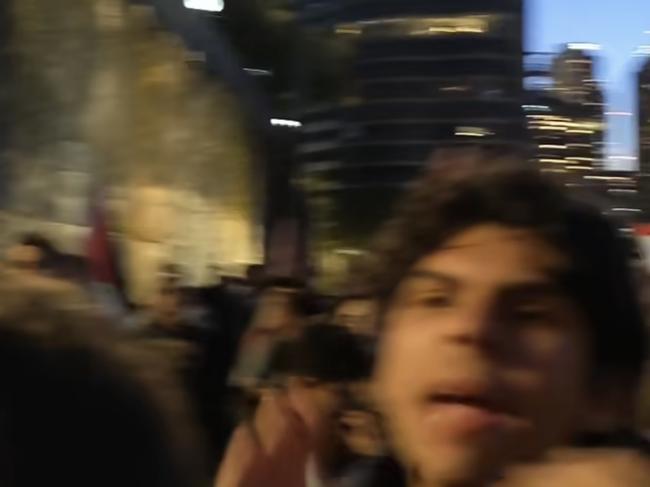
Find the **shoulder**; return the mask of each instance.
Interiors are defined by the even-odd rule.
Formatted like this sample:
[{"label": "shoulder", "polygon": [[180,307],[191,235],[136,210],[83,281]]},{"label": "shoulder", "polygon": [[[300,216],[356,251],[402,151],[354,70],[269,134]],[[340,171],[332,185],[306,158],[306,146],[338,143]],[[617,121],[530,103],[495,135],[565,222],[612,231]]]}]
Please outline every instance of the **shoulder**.
[{"label": "shoulder", "polygon": [[647,456],[632,450],[622,449],[597,449],[582,451],[563,452],[554,456],[549,462],[532,467],[521,468],[511,472],[506,481],[501,485],[505,487],[539,487],[549,485],[583,485],[593,487],[642,487],[650,485],[650,462]]}]

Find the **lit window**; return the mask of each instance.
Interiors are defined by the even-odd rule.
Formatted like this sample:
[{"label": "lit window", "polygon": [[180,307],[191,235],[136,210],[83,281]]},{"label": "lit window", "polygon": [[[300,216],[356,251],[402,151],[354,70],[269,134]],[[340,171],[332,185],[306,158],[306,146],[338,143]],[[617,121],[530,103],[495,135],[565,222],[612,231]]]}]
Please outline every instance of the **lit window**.
[{"label": "lit window", "polygon": [[455,135],[457,136],[480,137],[484,137],[489,135],[493,135],[493,132],[481,127],[474,127],[460,126],[456,128]]},{"label": "lit window", "polygon": [[341,24],[337,25],[335,32],[344,35],[360,35],[384,37],[421,36],[428,36],[456,34],[484,34],[490,31],[490,24],[494,17],[486,15],[467,15],[469,16],[415,18],[411,17],[380,19]]},{"label": "lit window", "polygon": [[554,149],[563,150],[567,148],[567,147],[568,146],[564,145],[546,144],[543,144],[539,145],[540,150],[541,149]]},{"label": "lit window", "polygon": [[276,126],[294,128],[298,128],[302,127],[302,123],[298,121],[294,120],[274,118],[270,119],[271,125]]},{"label": "lit window", "polygon": [[221,12],[225,9],[225,4],[224,0],[183,0],[184,6],[189,9],[206,11],[211,12]]},{"label": "lit window", "polygon": [[337,34],[346,35],[358,35],[362,34],[363,30],[353,24],[343,24],[339,26],[338,26],[335,31]]}]

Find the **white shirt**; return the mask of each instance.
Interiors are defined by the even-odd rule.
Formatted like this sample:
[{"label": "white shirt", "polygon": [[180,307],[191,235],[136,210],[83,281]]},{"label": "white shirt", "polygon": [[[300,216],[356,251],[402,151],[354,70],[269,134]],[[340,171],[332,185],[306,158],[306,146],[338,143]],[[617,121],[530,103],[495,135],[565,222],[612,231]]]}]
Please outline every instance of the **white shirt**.
[{"label": "white shirt", "polygon": [[306,464],[305,471],[305,487],[326,487],[325,483],[319,474],[317,465],[314,456],[310,456]]}]

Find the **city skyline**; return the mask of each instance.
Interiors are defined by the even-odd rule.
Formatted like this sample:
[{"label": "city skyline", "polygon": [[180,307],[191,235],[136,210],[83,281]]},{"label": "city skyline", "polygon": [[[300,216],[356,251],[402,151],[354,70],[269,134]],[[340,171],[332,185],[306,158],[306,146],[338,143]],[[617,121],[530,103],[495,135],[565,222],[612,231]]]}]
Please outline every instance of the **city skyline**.
[{"label": "city skyline", "polygon": [[635,80],[642,58],[638,49],[642,46],[650,46],[650,3],[646,0],[627,0],[596,2],[589,0],[527,0],[526,36],[525,50],[539,52],[559,52],[563,44],[575,42],[593,43],[601,46],[597,54],[601,58],[596,66],[598,79],[603,81],[606,101],[607,121],[609,128],[607,139],[608,168],[617,169],[636,169],[638,156],[636,107],[637,103]]}]

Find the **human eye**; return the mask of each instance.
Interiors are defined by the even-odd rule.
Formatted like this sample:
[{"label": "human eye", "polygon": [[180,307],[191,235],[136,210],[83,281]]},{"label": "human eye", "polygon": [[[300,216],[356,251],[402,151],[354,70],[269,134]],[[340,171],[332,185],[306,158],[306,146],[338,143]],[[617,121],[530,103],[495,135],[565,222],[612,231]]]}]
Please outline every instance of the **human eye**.
[{"label": "human eye", "polygon": [[452,305],[452,297],[450,293],[445,291],[439,290],[441,291],[434,291],[424,292],[420,294],[416,297],[415,302],[420,305],[429,308],[444,308],[448,307]]},{"label": "human eye", "polygon": [[516,304],[511,311],[511,320],[517,324],[537,324],[550,321],[552,310],[548,303],[540,301],[533,301],[529,302],[525,302]]},{"label": "human eye", "polygon": [[413,279],[405,284],[400,290],[397,295],[398,299],[398,303],[407,308],[428,309],[444,309],[452,306],[455,300],[456,286],[441,282],[433,282],[426,280]]}]

